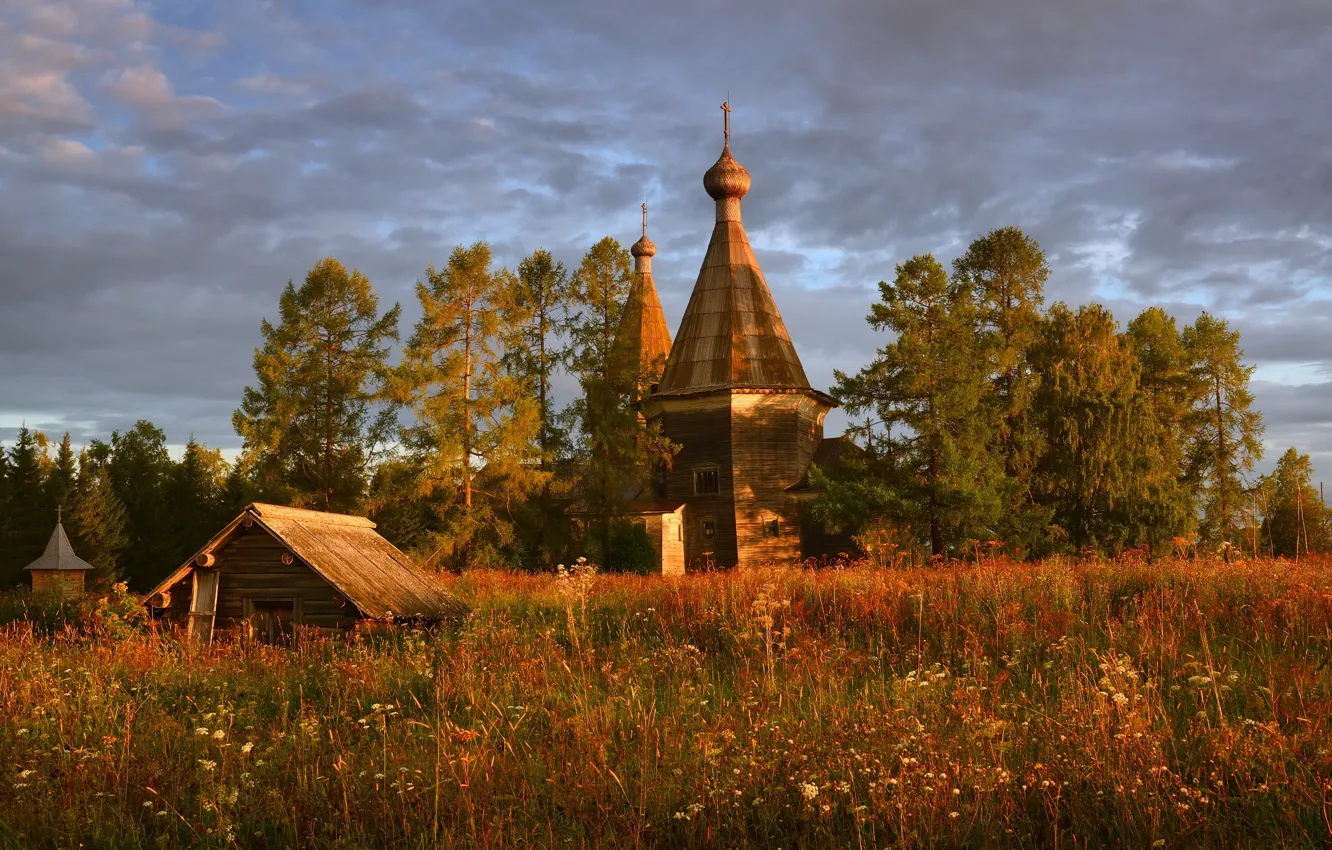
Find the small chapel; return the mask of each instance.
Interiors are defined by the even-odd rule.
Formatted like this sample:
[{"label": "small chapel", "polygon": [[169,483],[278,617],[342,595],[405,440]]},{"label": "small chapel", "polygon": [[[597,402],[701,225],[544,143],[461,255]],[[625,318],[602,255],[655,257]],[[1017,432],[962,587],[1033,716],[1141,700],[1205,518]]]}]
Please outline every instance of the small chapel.
[{"label": "small chapel", "polygon": [[642,238],[631,247],[635,275],[619,329],[621,340],[635,350],[641,363],[664,362],[661,378],[638,402],[641,414],[680,449],[653,489],[631,505],[648,530],[665,574],[681,574],[687,569],[770,563],[791,563],[836,551],[836,545],[802,516],[802,505],[818,495],[809,485],[810,465],[831,463],[842,447],[842,438],[824,439],[823,422],[837,401],[810,384],[747,237],[741,218],[741,202],[751,187],[750,173],[733,157],[729,144],[729,104],[723,104],[724,144],[719,160],[703,175],[704,189],[715,202],[715,225],[683,318],[672,342],[651,270],[656,247],[648,238],[645,209]]}]

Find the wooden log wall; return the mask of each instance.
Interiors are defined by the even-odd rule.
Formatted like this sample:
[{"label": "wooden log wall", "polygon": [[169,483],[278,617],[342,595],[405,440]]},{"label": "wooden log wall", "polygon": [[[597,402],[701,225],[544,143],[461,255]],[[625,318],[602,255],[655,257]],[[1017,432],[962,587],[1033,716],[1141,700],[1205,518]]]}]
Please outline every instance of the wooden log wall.
[{"label": "wooden log wall", "polygon": [[299,600],[299,625],[341,629],[351,628],[358,615],[357,610],[339,591],[297,557],[292,556],[292,564],[284,564],[282,556],[290,551],[264,530],[257,526],[245,529],[215,552],[217,565],[211,568],[219,571],[220,577],[217,616],[219,628],[230,622],[240,623],[244,617],[245,600]]},{"label": "wooden log wall", "polygon": [[[681,447],[666,474],[666,498],[685,503],[684,559],[691,568],[701,567],[710,551],[713,563],[721,567],[733,566],[737,559],[731,447],[730,392],[688,399],[672,400],[663,406],[661,415],[663,434]],[[718,494],[694,494],[694,470],[710,465],[718,470]],[[705,540],[702,531],[704,521],[713,521],[716,534],[712,540]]]}]

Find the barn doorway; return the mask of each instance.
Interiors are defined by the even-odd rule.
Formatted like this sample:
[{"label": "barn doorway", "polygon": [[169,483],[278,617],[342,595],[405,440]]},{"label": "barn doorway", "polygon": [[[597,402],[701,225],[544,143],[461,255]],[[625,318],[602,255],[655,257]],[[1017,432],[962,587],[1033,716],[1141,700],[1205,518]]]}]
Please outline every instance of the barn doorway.
[{"label": "barn doorway", "polygon": [[281,645],[290,642],[293,634],[296,617],[296,605],[294,599],[266,600],[250,600],[245,600],[246,616],[249,626],[249,633],[252,639],[270,645]]}]

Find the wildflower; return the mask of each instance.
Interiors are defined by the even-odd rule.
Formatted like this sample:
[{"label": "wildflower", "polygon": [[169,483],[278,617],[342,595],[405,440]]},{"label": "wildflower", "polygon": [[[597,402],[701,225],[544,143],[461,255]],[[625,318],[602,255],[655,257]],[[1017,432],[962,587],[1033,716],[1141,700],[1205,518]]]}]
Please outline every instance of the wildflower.
[{"label": "wildflower", "polygon": [[159,817],[166,817],[168,812],[164,809],[157,811],[156,816]]},{"label": "wildflower", "polygon": [[144,801],[141,805],[145,808],[151,809],[153,806],[153,801]]},{"label": "wildflower", "polygon": [[961,814],[957,811],[951,811],[949,814],[950,819],[957,819]]},{"label": "wildflower", "polygon": [[206,728],[202,727],[197,727],[195,730],[196,735],[205,737],[209,735],[210,731]]},{"label": "wildflower", "polygon": [[817,785],[805,782],[800,784],[800,792],[806,801],[813,801],[818,795],[819,790]]},{"label": "wildflower", "polygon": [[33,775],[34,775],[35,771],[31,769],[25,769],[18,774],[20,779],[26,779]]},{"label": "wildflower", "polygon": [[1121,692],[1116,692],[1113,696],[1113,700],[1117,705],[1126,705],[1129,701],[1127,696]]},{"label": "wildflower", "polygon": [[225,737],[225,731],[221,729],[217,729],[212,733],[212,737],[217,740],[223,740]]},{"label": "wildflower", "polygon": [[251,742],[246,742],[241,748],[241,752],[244,754],[249,754],[253,750],[254,744]]},{"label": "wildflower", "polygon": [[203,770],[210,772],[216,768],[216,762],[211,760],[199,759],[198,763]]}]

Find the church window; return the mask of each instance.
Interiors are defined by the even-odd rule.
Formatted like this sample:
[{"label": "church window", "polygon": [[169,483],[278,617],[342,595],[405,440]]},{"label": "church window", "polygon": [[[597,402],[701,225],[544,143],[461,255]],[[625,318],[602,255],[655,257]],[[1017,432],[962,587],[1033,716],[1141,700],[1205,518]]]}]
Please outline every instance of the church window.
[{"label": "church window", "polygon": [[694,495],[715,494],[719,493],[719,470],[715,466],[694,469]]},{"label": "church window", "polygon": [[705,541],[711,541],[715,539],[716,533],[716,524],[714,519],[709,518],[703,520],[701,524],[702,536]]},{"label": "church window", "polygon": [[763,519],[762,524],[764,537],[780,537],[779,519],[774,517],[768,517]]}]

